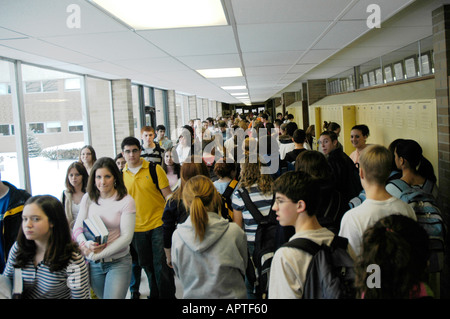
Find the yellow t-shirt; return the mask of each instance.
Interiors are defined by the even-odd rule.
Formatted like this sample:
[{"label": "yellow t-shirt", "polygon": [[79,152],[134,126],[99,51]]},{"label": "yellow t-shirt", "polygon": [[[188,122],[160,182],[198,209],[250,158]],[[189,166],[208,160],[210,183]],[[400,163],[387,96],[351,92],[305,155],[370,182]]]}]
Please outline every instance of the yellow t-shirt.
[{"label": "yellow t-shirt", "polygon": [[[145,232],[157,228],[163,224],[162,217],[165,205],[165,200],[160,191],[158,190],[151,177],[149,169],[149,162],[142,158],[143,162],[142,166],[136,174],[133,174],[128,168],[128,163],[123,170],[123,174],[124,182],[129,194],[132,196],[135,201],[136,207],[136,217],[135,232]],[[169,182],[165,172],[160,165],[156,165],[156,170],[160,189],[163,189],[169,186]]]}]

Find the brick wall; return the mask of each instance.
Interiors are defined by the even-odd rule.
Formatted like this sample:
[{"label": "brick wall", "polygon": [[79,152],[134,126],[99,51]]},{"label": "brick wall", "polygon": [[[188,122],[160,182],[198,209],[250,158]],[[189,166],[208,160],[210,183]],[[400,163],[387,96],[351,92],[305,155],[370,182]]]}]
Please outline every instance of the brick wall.
[{"label": "brick wall", "polygon": [[326,88],[326,80],[324,79],[319,79],[317,80],[308,80],[307,83],[307,93],[308,105],[312,105],[313,104],[319,100],[325,97],[327,93]]},{"label": "brick wall", "polygon": [[194,119],[198,117],[197,110],[197,97],[195,96],[189,96],[189,119]]},{"label": "brick wall", "polygon": [[[112,88],[114,119],[114,131],[116,143],[115,147],[118,152],[120,151],[120,144],[125,137],[134,135],[134,128],[133,111],[131,87],[131,81],[127,79],[112,80]],[[111,139],[111,134],[105,133],[105,137]],[[91,126],[96,126],[95,122],[91,121]],[[110,122],[109,119],[103,118],[105,122]]]},{"label": "brick wall", "polygon": [[450,55],[450,5],[445,5],[432,12],[433,34],[433,44],[435,68],[435,79],[436,95],[437,117],[438,141],[438,168],[435,168],[435,172],[439,174],[439,196],[441,209],[448,214],[450,211],[450,159],[449,126],[450,122],[449,113]]}]

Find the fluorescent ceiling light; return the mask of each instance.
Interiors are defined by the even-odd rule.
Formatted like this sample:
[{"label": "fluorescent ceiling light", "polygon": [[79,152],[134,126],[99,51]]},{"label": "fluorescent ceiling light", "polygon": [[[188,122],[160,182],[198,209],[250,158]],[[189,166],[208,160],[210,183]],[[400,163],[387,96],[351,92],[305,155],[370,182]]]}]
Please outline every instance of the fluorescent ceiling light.
[{"label": "fluorescent ceiling light", "polygon": [[242,76],[242,72],[240,68],[222,68],[220,69],[209,69],[195,70],[199,73],[206,78],[218,78],[233,77],[237,77]]},{"label": "fluorescent ceiling light", "polygon": [[227,20],[220,0],[129,0],[90,0],[104,9],[117,18],[136,30],[158,29],[192,27],[227,25]]},{"label": "fluorescent ceiling light", "polygon": [[244,93],[231,93],[232,96],[248,96],[248,93],[246,92],[242,92]]},{"label": "fluorescent ceiling light", "polygon": [[246,89],[246,88],[245,84],[244,86],[225,86],[221,87],[222,89],[227,90],[241,90]]}]

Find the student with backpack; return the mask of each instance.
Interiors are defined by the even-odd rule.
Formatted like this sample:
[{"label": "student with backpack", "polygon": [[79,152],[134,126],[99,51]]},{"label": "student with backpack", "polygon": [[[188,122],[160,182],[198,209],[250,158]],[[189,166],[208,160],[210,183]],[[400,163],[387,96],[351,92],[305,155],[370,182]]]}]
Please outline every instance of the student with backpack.
[{"label": "student with backpack", "polygon": [[403,191],[408,188],[412,187],[417,188],[421,188],[432,195],[437,199],[438,189],[436,183],[436,177],[434,173],[432,164],[423,156],[421,146],[414,140],[403,139],[397,142],[394,152],[394,158],[397,169],[401,170],[401,182],[397,180],[391,180],[386,186],[386,190],[393,196],[400,198]]},{"label": "student with backpack", "polygon": [[[269,291],[269,299],[331,298],[345,297],[345,287],[349,288],[348,298],[355,297],[352,291],[353,279],[352,273],[353,263],[352,252],[345,238],[340,238],[328,229],[321,226],[316,217],[320,200],[320,181],[301,171],[290,171],[282,175],[274,182],[275,202],[273,208],[276,212],[279,223],[283,226],[295,226],[295,234],[290,240],[276,251],[272,261],[270,272]],[[308,269],[323,270],[312,266],[318,262],[315,256],[321,256],[325,253],[330,253],[330,244],[334,251],[338,251],[346,262],[338,267],[344,267],[348,275],[335,282],[342,282],[342,286],[338,285],[337,294],[331,293],[332,287],[330,283],[320,287],[313,278],[323,278],[320,272],[308,271]]]},{"label": "student with backpack", "polygon": [[[137,138],[131,136],[123,139],[121,145],[122,153],[127,162],[126,166],[123,170],[123,178],[127,191],[134,199],[136,203],[136,223],[133,238],[131,245],[137,254],[138,260],[138,265],[146,272],[149,283],[150,291],[150,298],[174,298],[175,294],[175,289],[174,278],[165,262],[165,255],[163,247],[163,236],[162,217],[166,199],[172,192],[165,172],[159,164],[145,160],[141,155],[141,145]],[[136,275],[135,280],[136,287],[139,287],[140,279]],[[133,296],[134,288],[130,286]]]},{"label": "student with backpack", "polygon": [[[255,247],[255,242],[258,226],[258,222],[254,217],[250,208],[254,205],[261,216],[268,216],[271,210],[273,198],[272,188],[273,180],[271,176],[267,174],[261,174],[261,163],[258,155],[251,152],[246,152],[244,161],[241,165],[241,170],[239,187],[232,197],[233,219],[239,226],[243,227],[247,237],[249,253],[252,257],[250,264],[254,262],[258,265],[259,260],[253,260]],[[249,299],[260,297],[261,293],[255,294],[254,288],[252,280],[247,280],[248,295]],[[267,289],[263,288],[260,290],[264,291]],[[246,279],[251,279],[248,275]]]},{"label": "student with backpack", "polygon": [[365,230],[380,219],[393,214],[401,214],[416,220],[416,216],[413,209],[408,205],[397,198],[391,196],[385,189],[385,183],[391,171],[391,154],[388,149],[383,146],[374,144],[366,147],[360,154],[359,163],[360,164],[359,173],[364,190],[366,194],[366,200],[360,205],[346,212],[342,219],[339,235],[348,238],[350,244],[357,255],[361,252],[362,237]]},{"label": "student with backpack", "polygon": [[396,167],[401,170],[401,178],[389,181],[386,186],[386,191],[393,196],[398,198],[408,204],[414,211],[418,222],[425,230],[429,236],[430,250],[429,269],[431,282],[434,292],[438,297],[440,293],[440,274],[443,269],[446,249],[447,236],[447,222],[445,217],[438,207],[436,198],[438,193],[438,189],[436,185],[436,177],[434,173],[432,165],[422,154],[422,149],[416,141],[405,139],[400,141],[396,144],[394,152]]}]

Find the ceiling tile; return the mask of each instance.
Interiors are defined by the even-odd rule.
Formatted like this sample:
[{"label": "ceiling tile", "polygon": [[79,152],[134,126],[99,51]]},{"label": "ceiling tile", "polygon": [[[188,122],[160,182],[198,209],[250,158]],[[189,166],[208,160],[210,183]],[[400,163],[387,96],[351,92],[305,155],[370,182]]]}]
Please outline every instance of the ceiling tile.
[{"label": "ceiling tile", "polygon": [[362,35],[370,30],[367,25],[365,20],[355,20],[351,21],[342,21],[336,22],[333,26],[313,47],[313,49],[341,49],[348,45]]},{"label": "ceiling tile", "polygon": [[178,60],[194,70],[199,69],[224,68],[239,67],[241,66],[241,62],[240,58],[238,54],[216,54],[212,55],[201,55],[185,56],[181,56],[177,57]]},{"label": "ceiling tile", "polygon": [[284,51],[300,51],[308,49],[314,42],[326,29],[330,23],[328,22],[301,22],[299,23],[284,23],[274,24],[252,25],[244,25],[238,26],[238,34],[241,48],[244,53],[248,52],[275,51],[279,50]]},{"label": "ceiling tile", "polygon": [[151,57],[165,57],[168,55],[158,48],[143,39],[131,31],[121,31],[123,32],[105,33],[87,34],[59,37],[48,37],[43,39],[48,42],[63,47],[104,60],[111,61],[129,59],[139,59]]},{"label": "ceiling tile", "polygon": [[64,62],[78,64],[83,63],[96,62],[100,61],[99,59],[69,50],[37,39],[31,38],[27,38],[25,39],[0,40],[0,44],[9,47],[14,48],[18,50],[48,58],[53,59]]},{"label": "ceiling tile", "polygon": [[269,0],[232,0],[232,5],[237,24],[266,24],[305,21],[333,21],[339,13],[347,7],[353,1],[349,0],[339,0],[327,1],[327,10],[324,10],[324,1],[322,0]]},{"label": "ceiling tile", "polygon": [[196,55],[229,54],[238,53],[232,28],[229,26],[221,26],[217,27],[192,28],[178,29],[153,30],[149,31],[137,31],[138,34],[169,54],[176,57]]},{"label": "ceiling tile", "polygon": [[188,69],[185,65],[176,60],[169,57],[163,58],[139,59],[126,60],[114,61],[117,65],[137,71],[151,74],[165,72],[179,71],[183,71]]},{"label": "ceiling tile", "polygon": [[[12,0],[2,0],[0,4],[1,8],[0,13],[0,26],[18,32],[34,37],[49,36],[67,36],[80,34],[93,33],[123,31],[128,29],[92,5],[88,1],[78,0],[41,0],[37,1],[33,0],[22,0],[18,1]],[[75,5],[79,7],[80,28],[70,28],[67,23],[74,11],[67,12],[69,5]]]},{"label": "ceiling tile", "polygon": [[272,52],[246,52],[242,54],[245,67],[266,66],[287,65],[291,65],[296,63],[299,58],[305,51],[276,51]]}]

